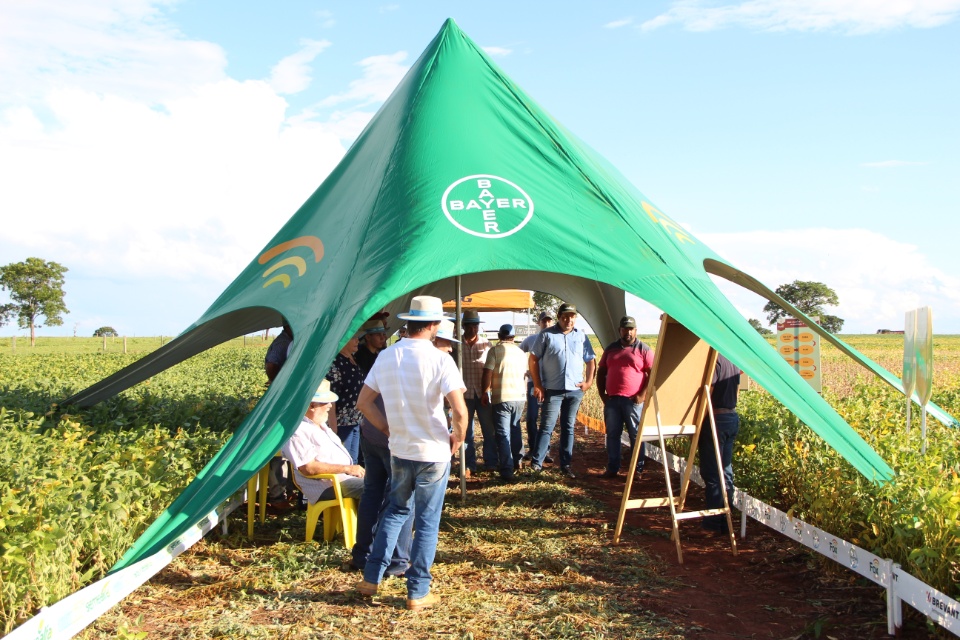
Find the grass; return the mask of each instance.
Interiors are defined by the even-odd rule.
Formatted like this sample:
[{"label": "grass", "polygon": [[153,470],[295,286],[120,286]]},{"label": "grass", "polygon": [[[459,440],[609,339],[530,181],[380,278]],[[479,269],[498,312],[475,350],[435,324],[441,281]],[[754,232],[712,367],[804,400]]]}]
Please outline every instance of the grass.
[{"label": "grass", "polygon": [[344,638],[423,637],[523,639],[536,638],[682,638],[684,630],[642,608],[642,590],[669,586],[643,550],[629,545],[611,548],[608,510],[577,487],[562,484],[549,474],[516,485],[489,485],[472,491],[465,503],[452,483],[446,498],[434,571],[434,590],[444,599],[441,608],[412,614],[404,609],[406,593],[403,580],[387,579],[373,601],[361,599],[352,591],[360,575],[340,573],[339,565],[348,556],[339,539],[329,544],[300,542],[304,526],[301,512],[271,518],[259,527],[253,544],[245,538],[245,522],[238,511],[231,518],[231,535],[210,535],[82,633],[79,638],[132,637],[145,632],[151,637],[206,638]]}]

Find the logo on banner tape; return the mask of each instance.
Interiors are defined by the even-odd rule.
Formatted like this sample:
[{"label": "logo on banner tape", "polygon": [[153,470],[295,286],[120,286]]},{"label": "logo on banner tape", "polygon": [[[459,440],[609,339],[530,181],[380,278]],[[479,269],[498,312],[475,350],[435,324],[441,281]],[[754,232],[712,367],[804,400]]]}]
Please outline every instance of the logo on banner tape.
[{"label": "logo on banner tape", "polygon": [[782,534],[786,529],[786,516],[783,514],[780,515],[779,524],[779,528]]},{"label": "logo on banner tape", "polygon": [[871,562],[869,568],[871,574],[875,576],[875,578],[880,579],[880,564],[879,560],[875,558]]},{"label": "logo on banner tape", "polygon": [[800,539],[802,538],[802,525],[800,521],[796,521],[794,525],[794,532],[797,538]]},{"label": "logo on banner tape", "polygon": [[818,532],[814,531],[812,536],[813,540],[813,547],[815,550],[819,550],[821,540]]},{"label": "logo on banner tape", "polygon": [[479,237],[493,239],[506,237],[515,233],[528,223],[534,212],[534,202],[520,186],[496,175],[480,174],[462,178],[451,184],[443,194],[441,203],[444,214],[452,224],[466,233]]},{"label": "logo on banner tape", "polygon": [[832,538],[829,544],[829,549],[831,553],[835,556],[838,554],[838,544],[836,538]]},{"label": "logo on banner tape", "polygon": [[928,590],[926,593],[927,604],[933,609],[935,609],[955,619],[960,619],[960,610],[954,605],[938,596],[934,593]]},{"label": "logo on banner tape", "polygon": [[855,547],[851,546],[849,553],[850,567],[855,570],[858,566],[859,562],[857,554]]}]

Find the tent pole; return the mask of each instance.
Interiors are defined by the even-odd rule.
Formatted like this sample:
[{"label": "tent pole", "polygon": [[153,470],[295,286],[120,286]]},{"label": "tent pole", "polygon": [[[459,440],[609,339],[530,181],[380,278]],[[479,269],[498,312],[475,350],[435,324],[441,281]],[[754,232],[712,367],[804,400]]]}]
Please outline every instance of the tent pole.
[{"label": "tent pole", "polygon": [[[455,309],[456,317],[454,321],[455,325],[459,327],[458,338],[462,340],[462,327],[460,323],[462,316],[462,301],[461,276],[457,275],[455,279],[455,283],[456,305]],[[466,445],[465,441],[461,443],[459,464],[460,470],[460,479],[461,499],[466,500],[466,471],[465,454]],[[463,367],[463,360],[462,341],[460,346],[457,350],[457,364],[458,368],[462,373]]]}]

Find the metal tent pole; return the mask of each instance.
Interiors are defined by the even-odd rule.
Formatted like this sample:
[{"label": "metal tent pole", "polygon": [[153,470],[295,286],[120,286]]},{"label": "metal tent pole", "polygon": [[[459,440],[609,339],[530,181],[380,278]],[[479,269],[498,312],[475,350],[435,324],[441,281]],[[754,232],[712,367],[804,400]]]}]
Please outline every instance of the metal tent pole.
[{"label": "metal tent pole", "polygon": [[[458,338],[462,340],[462,328],[459,321],[462,317],[462,303],[461,276],[457,275],[455,281],[456,304],[455,309],[456,317],[454,321],[455,326],[461,327],[458,331]],[[465,454],[466,444],[465,441],[461,443],[460,452],[460,477],[461,499],[466,500],[466,469]],[[457,349],[457,365],[462,374],[463,366],[463,344],[462,341]]]}]

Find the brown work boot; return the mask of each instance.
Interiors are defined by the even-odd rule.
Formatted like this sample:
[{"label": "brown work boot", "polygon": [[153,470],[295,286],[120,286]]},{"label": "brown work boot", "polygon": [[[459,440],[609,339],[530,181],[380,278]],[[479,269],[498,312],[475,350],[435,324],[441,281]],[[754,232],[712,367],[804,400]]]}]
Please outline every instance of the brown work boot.
[{"label": "brown work boot", "polygon": [[440,601],[440,598],[432,591],[423,597],[418,599],[406,599],[406,609],[413,611],[417,611],[437,605]]},{"label": "brown work boot", "polygon": [[364,580],[357,585],[356,589],[362,596],[367,597],[372,597],[377,595],[379,585],[375,583],[371,583]]}]

